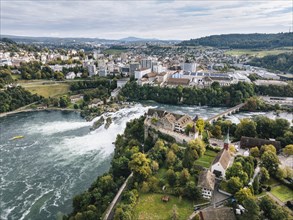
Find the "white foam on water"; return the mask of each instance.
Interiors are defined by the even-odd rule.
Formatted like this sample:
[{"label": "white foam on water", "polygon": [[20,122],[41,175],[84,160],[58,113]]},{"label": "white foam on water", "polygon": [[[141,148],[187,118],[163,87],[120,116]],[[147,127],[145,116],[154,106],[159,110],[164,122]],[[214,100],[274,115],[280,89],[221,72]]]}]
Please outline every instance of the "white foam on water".
[{"label": "white foam on water", "polygon": [[[113,143],[116,139],[117,134],[121,134],[124,130],[128,121],[132,119],[137,118],[144,114],[148,108],[141,105],[136,105],[135,107],[122,109],[116,112],[107,114],[107,117],[111,117],[115,119],[108,129],[106,129],[102,126],[95,130],[90,132],[86,135],[82,136],[74,136],[68,137],[63,139],[58,146],[52,146],[57,153],[68,155],[82,155],[88,153],[92,151],[98,151],[102,153],[104,157],[108,156],[114,151],[114,147]],[[95,121],[99,119],[94,119]]]},{"label": "white foam on water", "polygon": [[58,121],[56,122],[50,122],[42,124],[35,124],[28,129],[29,132],[32,133],[39,133],[43,135],[52,135],[58,133],[74,130],[85,127],[89,126],[93,123],[89,122],[76,122],[62,121]]}]

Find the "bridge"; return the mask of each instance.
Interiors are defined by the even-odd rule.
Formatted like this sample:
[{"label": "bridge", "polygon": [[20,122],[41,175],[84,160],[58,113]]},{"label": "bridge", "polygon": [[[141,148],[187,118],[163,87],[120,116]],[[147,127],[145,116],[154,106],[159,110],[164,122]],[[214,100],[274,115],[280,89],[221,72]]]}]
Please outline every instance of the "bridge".
[{"label": "bridge", "polygon": [[245,103],[242,103],[238,105],[228,109],[227,110],[216,115],[211,117],[206,120],[207,121],[212,124],[212,123],[216,122],[219,118],[225,117],[234,113],[238,112],[240,109],[241,108],[246,105],[246,101]]}]

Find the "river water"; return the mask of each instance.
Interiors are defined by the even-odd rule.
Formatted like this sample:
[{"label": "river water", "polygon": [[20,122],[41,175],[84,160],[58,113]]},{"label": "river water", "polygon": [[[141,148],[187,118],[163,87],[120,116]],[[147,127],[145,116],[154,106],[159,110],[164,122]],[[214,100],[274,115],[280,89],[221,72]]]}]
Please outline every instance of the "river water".
[{"label": "river water", "polygon": [[[111,157],[114,150],[114,142],[118,133],[122,133],[128,121],[144,114],[150,106],[178,113],[185,113],[193,116],[198,115],[204,118],[212,116],[224,110],[224,108],[215,108],[191,106],[183,106],[161,105],[154,103],[144,103],[145,106],[138,104],[130,108],[123,109],[108,115],[112,117],[113,122],[107,130],[103,126],[94,131],[89,131],[92,125],[98,118],[91,122],[86,122],[76,113],[72,112],[50,111],[29,112],[16,114],[0,118],[0,215],[0,219],[29,219],[38,220],[55,219],[63,213],[68,213],[72,210],[71,205],[73,196],[87,189],[94,180],[109,169]],[[239,114],[230,118],[235,121],[251,115]],[[24,135],[23,139],[10,140],[13,136]],[[292,114],[283,116],[287,118],[292,119]]]}]

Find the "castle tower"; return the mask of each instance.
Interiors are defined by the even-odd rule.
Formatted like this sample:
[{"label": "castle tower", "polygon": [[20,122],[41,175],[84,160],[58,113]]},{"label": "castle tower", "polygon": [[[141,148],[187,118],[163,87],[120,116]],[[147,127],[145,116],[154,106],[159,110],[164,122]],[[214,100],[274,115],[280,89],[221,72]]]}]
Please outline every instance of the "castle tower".
[{"label": "castle tower", "polygon": [[224,141],[224,148],[225,150],[229,150],[230,143],[229,136],[229,130],[228,128],[228,132],[226,137]]}]

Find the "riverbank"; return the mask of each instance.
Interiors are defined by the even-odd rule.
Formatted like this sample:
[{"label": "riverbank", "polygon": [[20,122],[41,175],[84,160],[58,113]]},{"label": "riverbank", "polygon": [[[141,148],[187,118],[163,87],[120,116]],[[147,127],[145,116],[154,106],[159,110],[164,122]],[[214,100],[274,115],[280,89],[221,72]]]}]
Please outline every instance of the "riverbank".
[{"label": "riverbank", "polygon": [[47,111],[67,111],[76,112],[80,113],[82,111],[77,109],[60,108],[53,107],[49,107],[47,108],[38,108],[40,109],[36,108],[22,109],[20,109],[8,112],[0,113],[0,118],[3,117],[10,115],[11,115],[24,112],[30,112]]}]

